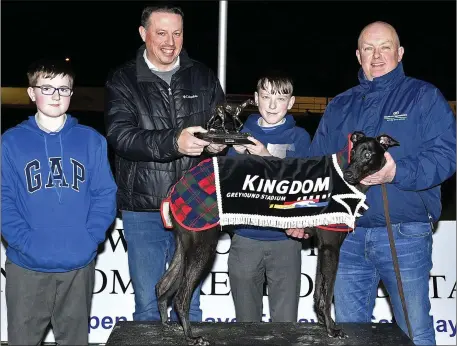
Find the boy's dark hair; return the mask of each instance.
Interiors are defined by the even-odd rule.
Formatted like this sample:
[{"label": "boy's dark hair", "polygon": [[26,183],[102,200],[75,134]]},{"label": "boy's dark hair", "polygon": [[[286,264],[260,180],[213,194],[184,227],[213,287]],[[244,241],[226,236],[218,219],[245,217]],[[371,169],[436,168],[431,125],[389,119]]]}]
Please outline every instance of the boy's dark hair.
[{"label": "boy's dark hair", "polygon": [[152,13],[157,12],[166,13],[170,13],[180,15],[183,20],[184,18],[184,14],[180,7],[169,4],[163,3],[165,4],[161,4],[154,6],[149,6],[143,9],[141,17],[141,26],[142,26],[147,29],[149,25],[149,20]]},{"label": "boy's dark hair", "polygon": [[265,74],[258,80],[257,85],[256,91],[260,93],[260,90],[264,90],[272,93],[273,94],[287,94],[292,95],[294,86],[292,78],[283,72],[279,71],[272,71],[266,74]]},{"label": "boy's dark hair", "polygon": [[75,75],[70,63],[63,60],[55,60],[44,59],[33,62],[29,67],[27,73],[28,81],[30,86],[35,86],[39,78],[53,78],[59,75],[68,76],[70,83],[70,87],[72,87],[74,82]]}]

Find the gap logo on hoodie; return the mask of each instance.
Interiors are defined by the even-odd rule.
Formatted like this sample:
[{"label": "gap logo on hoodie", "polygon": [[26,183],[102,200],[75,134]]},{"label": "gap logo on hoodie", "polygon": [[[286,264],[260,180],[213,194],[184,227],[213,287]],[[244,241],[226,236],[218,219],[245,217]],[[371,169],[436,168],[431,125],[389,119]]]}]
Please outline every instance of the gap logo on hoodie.
[{"label": "gap logo on hoodie", "polygon": [[[63,170],[61,157],[50,157],[48,162],[49,170],[46,180],[45,188],[52,188],[57,187],[70,188],[79,193],[79,184],[85,182],[86,170],[83,164],[72,158],[69,159],[72,169],[72,174],[70,182],[68,182]],[[43,188],[43,174],[46,178],[46,170],[40,169],[43,166],[39,159],[35,159],[29,162],[28,162],[24,170],[25,174],[28,192],[33,193]]]}]

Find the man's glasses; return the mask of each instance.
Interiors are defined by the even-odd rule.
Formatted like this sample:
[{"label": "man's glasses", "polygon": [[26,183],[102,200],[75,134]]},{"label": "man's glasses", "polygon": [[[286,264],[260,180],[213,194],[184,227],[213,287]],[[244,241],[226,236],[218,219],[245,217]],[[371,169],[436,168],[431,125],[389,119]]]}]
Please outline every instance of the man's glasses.
[{"label": "man's glasses", "polygon": [[33,86],[31,87],[40,88],[43,95],[53,95],[57,89],[59,96],[61,96],[68,97],[72,95],[73,92],[71,88],[66,87],[62,87],[56,88],[49,86]]}]

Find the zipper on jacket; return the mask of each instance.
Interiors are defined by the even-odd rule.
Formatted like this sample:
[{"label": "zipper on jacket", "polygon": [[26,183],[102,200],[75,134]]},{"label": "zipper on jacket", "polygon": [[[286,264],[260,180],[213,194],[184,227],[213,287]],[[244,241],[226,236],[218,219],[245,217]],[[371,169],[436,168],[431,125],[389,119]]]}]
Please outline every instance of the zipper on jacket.
[{"label": "zipper on jacket", "polygon": [[169,102],[170,108],[170,113],[172,122],[174,127],[178,126],[177,125],[176,118],[176,112],[175,105],[171,88],[170,86],[168,89]]},{"label": "zipper on jacket", "polygon": [[[169,101],[170,109],[171,121],[172,119],[173,127],[176,128],[177,126],[176,112],[174,100],[171,87],[169,87],[168,90]],[[179,163],[175,161],[176,162],[173,162],[175,166],[175,171],[178,178],[182,177],[181,176],[181,173],[179,167],[180,167]]]}]

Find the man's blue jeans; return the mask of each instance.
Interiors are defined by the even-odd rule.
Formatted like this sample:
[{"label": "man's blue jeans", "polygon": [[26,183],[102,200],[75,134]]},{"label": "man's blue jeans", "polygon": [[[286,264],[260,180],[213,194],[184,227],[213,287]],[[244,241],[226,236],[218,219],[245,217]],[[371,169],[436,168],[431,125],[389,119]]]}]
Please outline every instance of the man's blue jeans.
[{"label": "man's blue jeans", "polygon": [[[370,323],[380,280],[382,281],[388,292],[395,319],[400,328],[408,335],[408,333],[397,285],[386,227],[374,228],[367,228],[357,227],[354,232],[347,236],[341,248],[338,271],[335,286],[335,308],[336,322],[347,322]],[[431,306],[429,296],[429,276],[432,265],[432,230],[429,223],[412,222],[392,225],[406,304],[408,314],[413,335],[413,342],[417,345],[435,345],[435,334],[432,317],[430,315]]]},{"label": "man's blue jeans", "polygon": [[[162,220],[159,212],[136,212],[122,211],[122,217],[125,237],[127,242],[128,254],[129,271],[135,295],[135,311],[133,314],[133,320],[138,321],[160,321],[160,317],[155,289],[156,285],[166,271],[166,264],[171,262],[175,249],[175,241],[173,232],[164,229]],[[202,320],[202,311],[200,308],[200,296],[201,282],[200,285],[196,288],[192,297],[190,308],[190,320],[198,322]],[[171,315],[171,319],[175,321],[178,319],[173,309]]]}]

